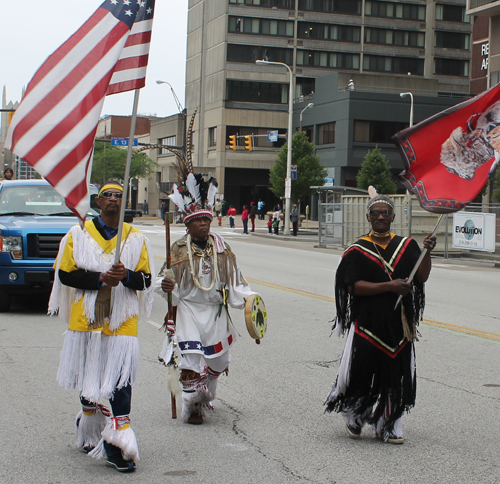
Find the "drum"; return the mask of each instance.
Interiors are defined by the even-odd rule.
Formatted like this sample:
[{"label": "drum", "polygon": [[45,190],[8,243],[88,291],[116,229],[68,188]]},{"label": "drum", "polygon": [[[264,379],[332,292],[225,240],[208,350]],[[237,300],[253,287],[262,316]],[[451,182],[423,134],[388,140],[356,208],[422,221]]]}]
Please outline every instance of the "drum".
[{"label": "drum", "polygon": [[255,339],[257,344],[260,344],[260,339],[264,337],[267,329],[267,309],[261,296],[257,294],[251,296],[246,300],[245,307],[245,318],[247,329],[251,337]]}]

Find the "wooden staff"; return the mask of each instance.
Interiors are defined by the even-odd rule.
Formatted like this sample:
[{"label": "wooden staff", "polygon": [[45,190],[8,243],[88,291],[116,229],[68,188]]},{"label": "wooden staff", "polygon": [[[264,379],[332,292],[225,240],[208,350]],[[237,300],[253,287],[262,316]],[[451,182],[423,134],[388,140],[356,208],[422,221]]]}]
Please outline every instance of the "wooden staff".
[{"label": "wooden staff", "polygon": [[[164,321],[164,328],[167,332],[169,338],[172,338],[174,333],[173,333],[168,329],[168,325],[169,321],[172,321],[175,327],[175,319],[176,313],[175,309],[172,305],[172,295],[170,291],[168,294],[168,310],[165,316]],[[169,214],[165,212],[165,217],[166,249],[166,268],[169,269],[171,268],[171,250],[170,231],[170,227]],[[171,394],[172,419],[177,419],[176,397],[172,391]],[[167,366],[176,364],[174,356],[176,352],[173,352],[171,359]]]}]

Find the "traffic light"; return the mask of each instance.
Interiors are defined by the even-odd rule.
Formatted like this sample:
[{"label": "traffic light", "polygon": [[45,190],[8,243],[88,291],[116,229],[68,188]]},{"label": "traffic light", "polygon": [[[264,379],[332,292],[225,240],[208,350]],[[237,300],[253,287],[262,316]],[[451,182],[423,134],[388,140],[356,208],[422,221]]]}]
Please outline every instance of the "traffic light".
[{"label": "traffic light", "polygon": [[236,147],[236,135],[230,135],[229,138],[229,143],[230,149],[234,150],[238,149]]},{"label": "traffic light", "polygon": [[252,135],[246,135],[244,136],[245,140],[245,149],[252,151]]}]

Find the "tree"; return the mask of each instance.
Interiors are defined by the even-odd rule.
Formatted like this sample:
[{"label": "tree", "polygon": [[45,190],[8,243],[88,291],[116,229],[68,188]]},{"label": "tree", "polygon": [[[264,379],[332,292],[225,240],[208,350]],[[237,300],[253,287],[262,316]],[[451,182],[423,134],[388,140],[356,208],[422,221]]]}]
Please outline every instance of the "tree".
[{"label": "tree", "polygon": [[[297,165],[297,179],[292,181],[291,201],[295,203],[307,196],[316,192],[309,187],[314,186],[324,186],[324,179],[327,175],[327,170],[321,165],[319,157],[314,155],[315,149],[315,145],[309,141],[307,134],[303,131],[297,131],[292,138],[292,165]],[[287,143],[285,143],[279,151],[277,161],[270,171],[270,175],[271,191],[278,197],[284,197],[287,160]]]},{"label": "tree", "polygon": [[[123,180],[127,155],[127,150],[122,148],[108,145],[105,147],[103,142],[96,142],[95,146],[92,169],[91,182],[101,185],[109,179]],[[158,165],[143,152],[138,152],[135,149],[132,156],[130,171],[130,178],[145,178],[150,174],[155,172],[155,169]]]},{"label": "tree", "polygon": [[[492,189],[493,193],[492,196],[492,200],[495,202],[500,202],[500,169],[496,169],[496,172],[492,178],[493,178]],[[489,182],[488,181],[486,186],[487,186]]]},{"label": "tree", "polygon": [[381,152],[377,145],[373,150],[369,150],[363,161],[360,169],[357,175],[357,184],[358,188],[367,190],[370,185],[374,186],[379,194],[392,194],[396,193],[397,189],[396,183],[393,180],[389,164],[385,156]]}]

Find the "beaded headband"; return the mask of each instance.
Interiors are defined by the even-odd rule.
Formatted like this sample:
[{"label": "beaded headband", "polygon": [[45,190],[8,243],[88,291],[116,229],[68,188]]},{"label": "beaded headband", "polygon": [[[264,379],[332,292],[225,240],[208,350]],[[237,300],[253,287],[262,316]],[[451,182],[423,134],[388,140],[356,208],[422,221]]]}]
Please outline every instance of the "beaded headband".
[{"label": "beaded headband", "polygon": [[123,192],[123,188],[122,186],[115,183],[105,183],[100,189],[98,193],[99,198],[103,191],[104,191],[107,189],[116,189],[121,191],[122,192]]}]

